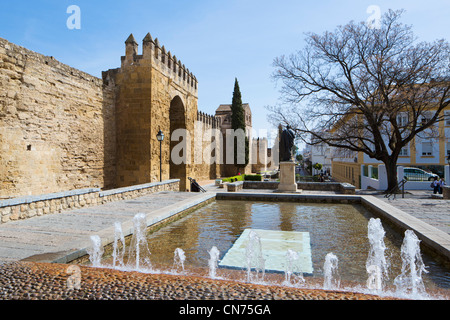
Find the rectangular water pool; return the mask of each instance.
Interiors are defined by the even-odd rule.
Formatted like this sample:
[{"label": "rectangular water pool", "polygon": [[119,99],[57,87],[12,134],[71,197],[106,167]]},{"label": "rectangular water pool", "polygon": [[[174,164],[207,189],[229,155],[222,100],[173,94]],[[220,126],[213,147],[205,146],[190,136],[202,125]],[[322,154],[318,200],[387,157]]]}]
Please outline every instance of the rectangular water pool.
[{"label": "rectangular water pool", "polygon": [[[152,265],[169,267],[173,265],[174,253],[177,248],[182,249],[186,254],[185,267],[208,268],[209,252],[213,246],[219,248],[221,261],[247,229],[255,229],[276,232],[291,232],[307,234],[310,245],[311,275],[315,278],[322,278],[325,258],[328,253],[336,255],[339,261],[338,273],[341,280],[365,284],[367,280],[366,263],[369,251],[368,230],[368,223],[371,218],[376,218],[369,210],[358,204],[317,204],[281,202],[244,201],[236,200],[217,200],[162,228],[148,235],[147,239],[151,255]],[[386,252],[389,263],[389,283],[392,284],[394,278],[401,273],[402,264],[400,249],[404,236],[383,223],[386,234],[384,241],[387,248]],[[450,271],[425,254],[421,254],[428,272],[422,276],[427,288],[450,288]],[[278,250],[276,259],[282,259],[282,253]],[[235,262],[236,266],[243,268],[246,264]],[[310,271],[305,269],[305,274]],[[262,247],[264,253],[264,241]]]}]

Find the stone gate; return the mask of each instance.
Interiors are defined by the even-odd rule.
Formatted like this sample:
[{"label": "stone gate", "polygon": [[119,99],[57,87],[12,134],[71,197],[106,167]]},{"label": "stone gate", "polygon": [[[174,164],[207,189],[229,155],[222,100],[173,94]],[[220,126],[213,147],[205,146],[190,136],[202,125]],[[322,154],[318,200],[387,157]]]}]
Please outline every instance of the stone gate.
[{"label": "stone gate", "polygon": [[[104,82],[116,90],[117,169],[116,182],[117,187],[127,186],[150,182],[155,180],[180,179],[180,190],[189,189],[188,178],[193,170],[193,154],[185,150],[194,150],[194,139],[188,139],[181,136],[174,141],[173,133],[179,129],[184,129],[193,134],[198,111],[198,85],[196,77],[177,58],[160,45],[157,38],[153,40],[149,33],[143,40],[142,55],[138,54],[138,44],[132,34],[126,41],[126,54],[121,59],[121,67],[117,69],[112,69],[103,73]],[[179,155],[182,159],[182,163],[174,162],[171,154],[175,146],[180,143],[190,144],[189,148],[184,149],[184,154]],[[160,129],[166,137],[162,145],[162,177],[160,177],[160,144],[156,136]]]}]

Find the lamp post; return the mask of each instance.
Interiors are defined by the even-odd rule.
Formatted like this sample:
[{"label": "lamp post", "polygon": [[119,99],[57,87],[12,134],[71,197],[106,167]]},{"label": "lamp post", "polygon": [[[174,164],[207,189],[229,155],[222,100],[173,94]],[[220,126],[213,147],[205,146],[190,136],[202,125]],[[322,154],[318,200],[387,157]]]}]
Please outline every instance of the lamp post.
[{"label": "lamp post", "polygon": [[160,182],[162,182],[162,143],[164,139],[164,135],[162,131],[160,129],[157,135],[157,139],[160,143]]},{"label": "lamp post", "polygon": [[448,164],[447,168],[444,169],[444,177],[445,181],[446,181],[450,180],[450,153],[449,153],[447,158],[447,162]]}]

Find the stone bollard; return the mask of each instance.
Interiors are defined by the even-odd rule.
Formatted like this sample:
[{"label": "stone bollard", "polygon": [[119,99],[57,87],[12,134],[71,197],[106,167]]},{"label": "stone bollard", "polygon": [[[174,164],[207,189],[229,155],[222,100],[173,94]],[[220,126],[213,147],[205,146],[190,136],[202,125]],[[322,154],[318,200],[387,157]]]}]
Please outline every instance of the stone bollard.
[{"label": "stone bollard", "polygon": [[443,199],[447,199],[450,200],[450,186],[443,186]]}]

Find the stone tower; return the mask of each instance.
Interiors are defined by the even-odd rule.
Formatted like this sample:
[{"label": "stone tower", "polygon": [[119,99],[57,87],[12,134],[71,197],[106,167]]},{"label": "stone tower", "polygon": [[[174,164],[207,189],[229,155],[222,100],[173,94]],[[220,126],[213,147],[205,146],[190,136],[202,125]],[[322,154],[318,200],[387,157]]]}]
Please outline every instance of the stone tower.
[{"label": "stone tower", "polygon": [[[231,116],[232,118],[231,104],[221,104],[216,110],[215,117],[219,118],[221,123],[220,127],[223,137],[224,144],[223,147],[223,164],[221,167],[221,175],[227,177],[236,175],[238,170],[234,163],[227,161],[227,141],[229,141],[229,137],[227,137],[227,131],[232,129]],[[246,127],[245,130],[250,142],[249,164],[242,170],[241,174],[252,174],[252,163],[253,159],[252,150],[252,114],[250,106],[248,103],[243,103],[245,122]]]},{"label": "stone tower", "polygon": [[[180,179],[180,190],[184,191],[189,188],[188,178],[193,170],[193,154],[187,150],[194,150],[194,139],[180,137],[178,141],[171,141],[172,135],[176,129],[185,129],[190,133],[194,132],[194,124],[197,119],[198,109],[198,85],[196,77],[173,55],[160,45],[157,38],[153,39],[149,32],[143,40],[142,55],[138,51],[138,45],[132,33],[125,42],[125,55],[121,59],[121,67],[117,69],[112,69],[103,73],[103,79],[106,85],[114,87],[116,92],[116,114],[117,156],[116,183],[117,187],[128,186],[170,179]],[[186,142],[187,148],[178,155],[182,158],[181,163],[172,161],[171,152],[175,145]],[[165,138],[162,144],[162,154],[160,155],[160,144],[156,136],[160,129],[164,132]],[[160,177],[160,156],[162,157],[162,177]]]}]

